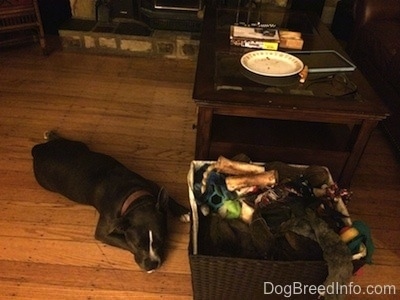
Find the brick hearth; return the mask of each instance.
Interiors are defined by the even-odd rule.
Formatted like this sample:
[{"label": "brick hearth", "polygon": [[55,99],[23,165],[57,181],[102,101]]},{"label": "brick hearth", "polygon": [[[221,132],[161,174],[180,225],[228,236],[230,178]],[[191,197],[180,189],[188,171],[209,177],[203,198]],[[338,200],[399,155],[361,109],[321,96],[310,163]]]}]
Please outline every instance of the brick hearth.
[{"label": "brick hearth", "polygon": [[133,23],[114,23],[110,24],[98,23],[92,20],[72,19],[59,28],[59,33],[64,50],[104,54],[128,55],[149,56],[160,56],[169,58],[192,59],[196,59],[199,45],[199,34],[188,32],[160,30],[149,30]]}]

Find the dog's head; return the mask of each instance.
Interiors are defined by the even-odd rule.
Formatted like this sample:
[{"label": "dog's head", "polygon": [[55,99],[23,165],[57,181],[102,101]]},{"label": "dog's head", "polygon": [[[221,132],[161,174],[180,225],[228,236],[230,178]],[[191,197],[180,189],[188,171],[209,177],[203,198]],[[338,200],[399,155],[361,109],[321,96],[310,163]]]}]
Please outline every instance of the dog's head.
[{"label": "dog's head", "polygon": [[[128,227],[126,229],[124,233],[126,241],[131,251],[134,255],[136,263],[144,270],[148,272],[151,272],[159,268],[164,260],[167,240],[167,234],[165,216],[162,214],[157,213],[158,218],[150,218],[139,222],[136,220]],[[144,216],[140,216],[139,218],[144,218]],[[136,215],[135,219],[138,219]]]},{"label": "dog's head", "polygon": [[134,255],[136,263],[144,270],[150,273],[159,268],[164,261],[167,241],[167,211],[166,209],[168,198],[165,192],[160,194],[156,202],[152,195],[147,195],[141,198],[141,204],[137,206],[133,205],[132,209],[129,209],[119,221],[118,227],[118,231],[125,236],[125,240],[130,250]]}]

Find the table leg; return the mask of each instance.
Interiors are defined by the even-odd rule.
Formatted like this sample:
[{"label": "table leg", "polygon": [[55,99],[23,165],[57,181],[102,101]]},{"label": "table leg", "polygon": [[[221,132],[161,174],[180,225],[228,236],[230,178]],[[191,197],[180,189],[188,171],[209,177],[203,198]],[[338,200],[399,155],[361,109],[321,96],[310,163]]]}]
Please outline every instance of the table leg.
[{"label": "table leg", "polygon": [[360,159],[363,153],[372,132],[376,127],[379,121],[373,120],[364,120],[360,126],[358,134],[355,139],[354,144],[341,174],[339,181],[339,185],[342,187],[349,187],[351,179],[356,169]]},{"label": "table leg", "polygon": [[197,132],[196,137],[196,141],[195,160],[205,160],[210,158],[209,155],[211,140],[211,130],[213,114],[213,109],[208,107],[203,107],[199,106],[197,114],[197,127],[196,125]]}]

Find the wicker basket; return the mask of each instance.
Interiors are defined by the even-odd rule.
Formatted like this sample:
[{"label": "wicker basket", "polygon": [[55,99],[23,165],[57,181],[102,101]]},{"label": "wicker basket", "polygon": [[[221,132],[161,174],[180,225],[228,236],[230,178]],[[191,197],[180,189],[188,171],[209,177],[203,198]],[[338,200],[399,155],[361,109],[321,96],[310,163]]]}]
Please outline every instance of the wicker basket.
[{"label": "wicker basket", "polygon": [[313,285],[318,286],[322,285],[328,273],[328,270],[325,261],[273,261],[225,257],[219,257],[199,254],[197,242],[199,225],[200,227],[199,221],[198,208],[194,196],[193,188],[194,172],[203,165],[207,163],[213,163],[210,161],[192,161],[188,175],[189,195],[192,213],[191,236],[189,248],[189,258],[192,276],[192,283],[194,299],[202,299],[206,300],[215,299],[260,299],[264,298],[271,299],[318,299],[318,293],[310,294],[293,294],[293,290],[287,290],[285,291],[277,289],[272,293],[271,285],[289,288],[295,283],[300,283],[303,285]]}]

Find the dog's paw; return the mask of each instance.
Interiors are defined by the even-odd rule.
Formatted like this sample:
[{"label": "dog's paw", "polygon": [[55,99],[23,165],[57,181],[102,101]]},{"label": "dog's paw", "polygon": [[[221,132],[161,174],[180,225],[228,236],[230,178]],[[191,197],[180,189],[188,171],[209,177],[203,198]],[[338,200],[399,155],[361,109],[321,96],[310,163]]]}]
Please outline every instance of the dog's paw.
[{"label": "dog's paw", "polygon": [[184,214],[180,215],[179,220],[184,223],[189,223],[191,219],[191,214],[189,213]]}]

